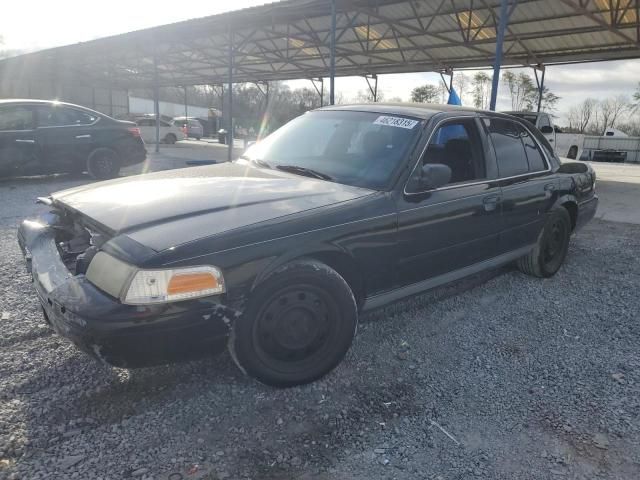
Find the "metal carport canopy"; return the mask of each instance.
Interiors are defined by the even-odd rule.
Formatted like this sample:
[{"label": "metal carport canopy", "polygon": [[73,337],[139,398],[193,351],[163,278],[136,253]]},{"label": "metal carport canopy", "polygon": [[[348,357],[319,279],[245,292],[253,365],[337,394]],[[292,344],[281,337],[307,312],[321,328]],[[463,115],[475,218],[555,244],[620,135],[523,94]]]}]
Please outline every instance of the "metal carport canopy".
[{"label": "metal carport canopy", "polygon": [[[223,84],[228,82],[230,52],[233,58],[233,83],[326,77],[330,74],[331,50],[332,0],[285,0],[279,2],[27,54],[0,62],[0,76],[28,78],[34,75],[81,84],[126,88]],[[491,66],[495,60],[501,0],[336,0],[335,76],[432,71]],[[640,57],[639,0],[503,0],[509,4],[509,18],[504,32],[503,65],[538,65],[636,58]],[[157,67],[157,84],[154,80],[154,62]]]}]

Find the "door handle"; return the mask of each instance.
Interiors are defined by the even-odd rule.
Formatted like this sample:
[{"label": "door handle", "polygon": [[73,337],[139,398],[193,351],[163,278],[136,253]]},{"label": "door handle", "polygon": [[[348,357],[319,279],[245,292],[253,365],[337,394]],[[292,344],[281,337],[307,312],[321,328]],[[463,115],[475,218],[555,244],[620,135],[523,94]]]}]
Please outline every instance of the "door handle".
[{"label": "door handle", "polygon": [[75,138],[78,139],[87,138],[91,138],[91,135],[89,134],[85,134],[81,135],[76,135]]},{"label": "door handle", "polygon": [[485,211],[489,212],[494,211],[501,200],[501,197],[498,195],[490,195],[492,196],[488,196],[483,199],[483,203]]},{"label": "door handle", "polygon": [[15,142],[18,143],[25,143],[34,144],[35,142],[35,140],[31,139],[16,139]]}]

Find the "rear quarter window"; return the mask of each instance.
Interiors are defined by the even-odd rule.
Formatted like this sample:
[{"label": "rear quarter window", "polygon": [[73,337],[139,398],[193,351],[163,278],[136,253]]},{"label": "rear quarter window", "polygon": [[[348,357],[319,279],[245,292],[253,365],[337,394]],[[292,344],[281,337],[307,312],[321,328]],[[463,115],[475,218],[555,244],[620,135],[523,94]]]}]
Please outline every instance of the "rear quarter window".
[{"label": "rear quarter window", "polygon": [[524,145],[530,172],[537,172],[545,170],[547,168],[545,160],[542,153],[534,139],[528,132],[527,130],[520,126],[522,138],[522,141]]}]

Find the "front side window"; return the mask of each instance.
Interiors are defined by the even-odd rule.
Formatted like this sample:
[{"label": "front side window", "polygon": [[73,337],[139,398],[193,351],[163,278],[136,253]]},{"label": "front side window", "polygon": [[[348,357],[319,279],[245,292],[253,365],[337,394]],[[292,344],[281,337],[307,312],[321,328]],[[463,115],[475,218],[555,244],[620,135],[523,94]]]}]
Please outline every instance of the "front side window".
[{"label": "front side window", "polygon": [[529,173],[529,167],[524,145],[521,139],[521,127],[516,123],[508,120],[495,118],[485,118],[484,122],[486,126],[495,151],[499,174],[503,178]]},{"label": "front side window", "polygon": [[[422,164],[443,164],[449,167],[452,173],[449,184],[467,183],[487,178],[482,144],[473,118],[448,122],[438,128],[434,133],[431,138],[422,160]],[[414,175],[420,173],[414,171]]]},{"label": "front side window", "polygon": [[85,112],[75,109],[62,106],[52,105],[54,106],[43,106],[37,107],[38,121],[38,126],[43,127],[74,126],[93,124],[97,119],[97,116],[89,112]]},{"label": "front side window", "polygon": [[34,128],[33,115],[33,111],[28,107],[16,105],[0,106],[0,131],[11,131],[30,130]]},{"label": "front side window", "polygon": [[307,113],[293,120],[247,150],[243,158],[264,166],[309,176],[315,176],[340,183],[374,189],[385,189],[390,183],[396,170],[403,165],[421,130],[422,120],[402,116],[367,112],[345,111],[319,111]]}]

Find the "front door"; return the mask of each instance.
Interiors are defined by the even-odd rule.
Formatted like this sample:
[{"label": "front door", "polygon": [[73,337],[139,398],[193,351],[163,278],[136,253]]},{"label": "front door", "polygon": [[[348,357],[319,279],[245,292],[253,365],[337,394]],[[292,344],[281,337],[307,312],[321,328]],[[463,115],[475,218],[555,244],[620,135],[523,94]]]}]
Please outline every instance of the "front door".
[{"label": "front door", "polygon": [[418,175],[423,164],[431,163],[448,165],[452,174],[448,185],[429,191],[405,191],[403,196],[398,199],[398,257],[396,281],[397,287],[409,285],[472,265],[497,255],[499,235],[501,228],[501,188],[495,183],[496,171],[492,156],[488,154],[488,144],[479,133],[479,124],[475,116],[448,120],[438,126],[432,135],[427,148],[412,175]]},{"label": "front door", "polygon": [[34,113],[30,106],[26,105],[9,104],[0,106],[0,175],[5,175],[22,172],[32,164],[35,158]]}]

